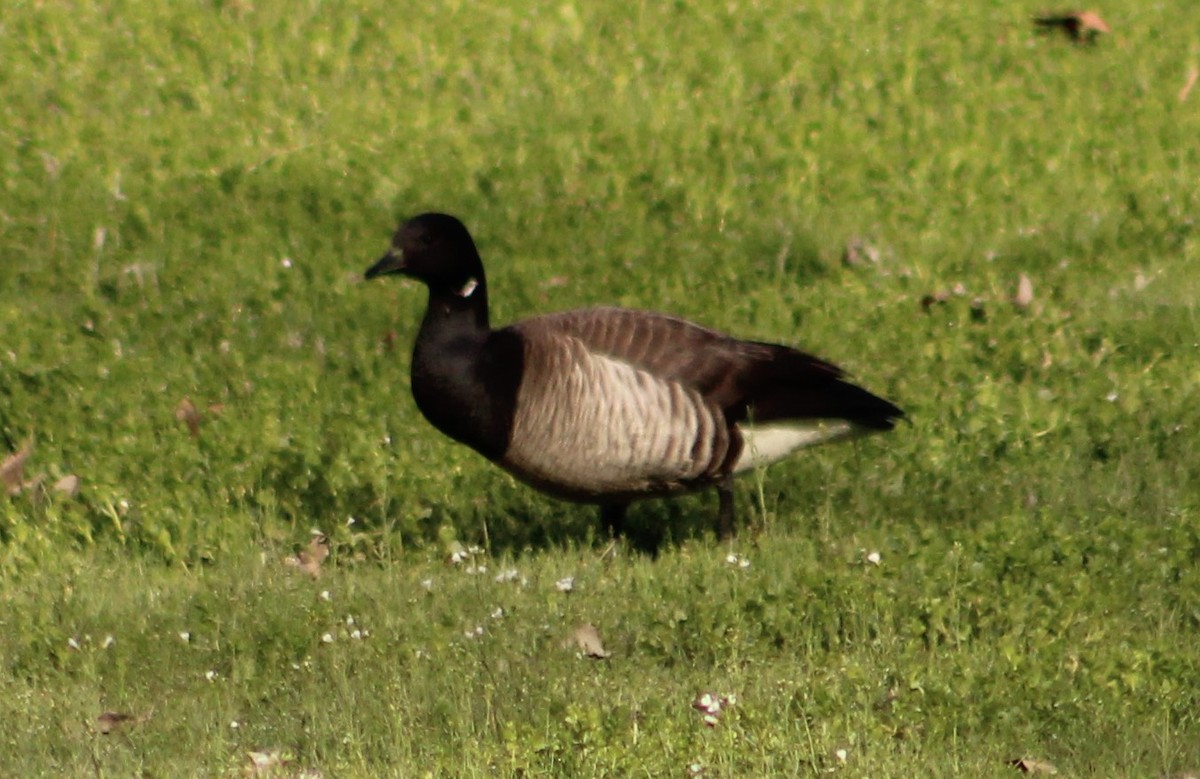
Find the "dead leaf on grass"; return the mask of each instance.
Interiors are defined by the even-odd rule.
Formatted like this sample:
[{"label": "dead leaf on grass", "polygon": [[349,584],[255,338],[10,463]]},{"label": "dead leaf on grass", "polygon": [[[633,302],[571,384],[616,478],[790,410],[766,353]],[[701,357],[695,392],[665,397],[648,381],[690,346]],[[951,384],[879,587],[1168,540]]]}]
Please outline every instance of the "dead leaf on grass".
[{"label": "dead leaf on grass", "polygon": [[184,397],[177,406],[175,410],[175,416],[176,420],[185,424],[191,436],[196,438],[199,434],[203,415],[190,398]]},{"label": "dead leaf on grass", "polygon": [[122,712],[106,711],[97,716],[95,727],[97,732],[102,735],[109,735],[126,728],[142,724],[150,718],[150,712],[143,715],[135,715]]},{"label": "dead leaf on grass", "polygon": [[1200,77],[1200,69],[1194,66],[1190,68],[1184,84],[1178,94],[1178,101],[1182,103],[1187,99]]},{"label": "dead leaf on grass", "polygon": [[1045,774],[1058,774],[1057,768],[1049,762],[1030,758],[1019,758],[1009,761],[1009,764],[1015,767],[1022,772],[1026,773]]},{"label": "dead leaf on grass", "polygon": [[81,484],[81,478],[74,474],[69,474],[56,481],[52,488],[52,490],[68,498],[74,497],[78,494]]},{"label": "dead leaf on grass", "polygon": [[264,750],[248,752],[249,765],[244,768],[244,775],[254,777],[270,777],[274,779],[323,779],[324,774],[318,770],[297,768],[295,759],[290,753],[279,749]]},{"label": "dead leaf on grass", "polygon": [[878,264],[881,256],[880,250],[861,236],[855,236],[850,239],[843,251],[842,262],[845,267],[861,267]]},{"label": "dead leaf on grass", "polygon": [[30,485],[25,479],[24,467],[33,449],[32,441],[28,441],[16,452],[6,457],[0,464],[0,484],[8,495],[14,496]]},{"label": "dead leaf on grass", "polygon": [[606,651],[596,627],[588,622],[577,626],[563,643],[565,648],[575,648],[584,655],[596,659],[606,659],[611,656],[610,652]]},{"label": "dead leaf on grass", "polygon": [[717,726],[725,711],[737,704],[737,696],[733,694],[722,695],[708,692],[698,695],[692,702],[692,708],[701,714],[705,726],[712,728]]},{"label": "dead leaf on grass", "polygon": [[1041,28],[1061,30],[1077,43],[1094,43],[1098,35],[1111,33],[1111,29],[1105,21],[1095,11],[1084,10],[1055,13],[1050,13],[1035,17],[1034,22]]},{"label": "dead leaf on grass", "polygon": [[950,299],[950,294],[943,291],[924,295],[920,300],[920,304],[923,311],[928,312],[937,304],[943,304]]},{"label": "dead leaf on grass", "polygon": [[329,547],[329,538],[322,533],[315,532],[306,549],[300,551],[295,555],[288,556],[284,561],[285,565],[295,567],[315,579],[320,576],[322,564],[327,558],[330,552]]},{"label": "dead leaf on grass", "polygon": [[1032,281],[1027,274],[1021,272],[1016,293],[1012,299],[1013,304],[1020,309],[1027,309],[1032,303],[1034,299],[1034,293]]}]

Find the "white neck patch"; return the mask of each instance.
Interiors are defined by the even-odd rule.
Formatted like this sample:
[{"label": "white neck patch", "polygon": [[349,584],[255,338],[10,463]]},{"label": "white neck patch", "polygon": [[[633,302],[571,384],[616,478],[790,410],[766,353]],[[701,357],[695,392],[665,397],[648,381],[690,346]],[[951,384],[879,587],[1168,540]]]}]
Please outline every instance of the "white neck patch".
[{"label": "white neck patch", "polygon": [[478,287],[478,281],[471,277],[457,293],[460,297],[467,298],[471,296]]}]

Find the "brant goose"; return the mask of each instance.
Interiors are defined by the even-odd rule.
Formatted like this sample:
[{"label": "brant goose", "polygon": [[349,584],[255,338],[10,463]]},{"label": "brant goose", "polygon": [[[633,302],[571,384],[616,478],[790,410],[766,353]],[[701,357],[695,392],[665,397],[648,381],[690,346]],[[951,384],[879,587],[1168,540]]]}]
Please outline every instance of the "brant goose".
[{"label": "brant goose", "polygon": [[719,497],[717,532],[722,539],[732,534],[734,525],[732,478],[736,473],[773,462],[800,448],[891,428],[905,415],[898,407],[851,383],[835,365],[786,346],[741,340],[666,314],[615,308],[588,308],[535,317],[497,330],[490,327],[485,273],[479,253],[465,226],[453,216],[428,212],[408,220],[396,231],[389,252],[366,271],[366,279],[396,272],[419,280],[429,288],[428,305],[416,338],[411,367],[411,388],[418,408],[430,423],[447,436],[467,445],[529,485],[562,499],[599,505],[602,519],[612,533],[619,534],[630,501],[713,486]]}]

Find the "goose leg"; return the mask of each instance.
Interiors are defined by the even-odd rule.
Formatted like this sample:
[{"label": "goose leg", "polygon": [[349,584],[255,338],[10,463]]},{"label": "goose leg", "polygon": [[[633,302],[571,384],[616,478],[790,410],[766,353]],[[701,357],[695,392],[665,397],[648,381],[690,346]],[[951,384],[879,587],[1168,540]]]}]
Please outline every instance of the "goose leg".
[{"label": "goose leg", "polygon": [[728,540],[734,536],[734,503],[732,485],[733,479],[731,474],[723,478],[716,486],[718,497],[717,533],[720,540]]},{"label": "goose leg", "polygon": [[628,507],[628,503],[615,503],[611,504],[602,504],[600,507],[601,522],[614,539],[623,535],[626,511]]}]

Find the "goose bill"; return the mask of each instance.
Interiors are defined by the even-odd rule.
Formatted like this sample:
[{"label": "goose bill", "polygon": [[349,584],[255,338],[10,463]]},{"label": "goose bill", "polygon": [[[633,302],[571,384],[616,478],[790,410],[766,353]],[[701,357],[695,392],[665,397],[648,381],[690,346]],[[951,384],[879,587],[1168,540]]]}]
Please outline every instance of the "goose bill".
[{"label": "goose bill", "polygon": [[369,280],[382,275],[401,273],[405,271],[404,255],[398,251],[390,251],[365,271],[365,278]]}]

